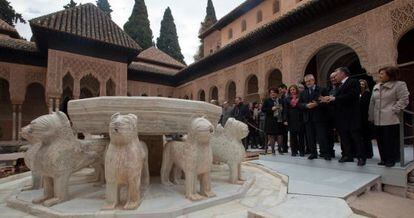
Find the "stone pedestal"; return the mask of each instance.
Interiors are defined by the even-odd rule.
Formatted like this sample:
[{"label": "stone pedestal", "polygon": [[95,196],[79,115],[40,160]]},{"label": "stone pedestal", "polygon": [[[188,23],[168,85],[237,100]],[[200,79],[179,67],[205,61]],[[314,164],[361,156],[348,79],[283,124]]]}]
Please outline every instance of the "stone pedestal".
[{"label": "stone pedestal", "polygon": [[139,135],[139,139],[147,144],[148,148],[148,155],[149,161],[148,159],[150,175],[153,176],[159,176],[162,162],[163,148],[163,136],[161,135]]}]

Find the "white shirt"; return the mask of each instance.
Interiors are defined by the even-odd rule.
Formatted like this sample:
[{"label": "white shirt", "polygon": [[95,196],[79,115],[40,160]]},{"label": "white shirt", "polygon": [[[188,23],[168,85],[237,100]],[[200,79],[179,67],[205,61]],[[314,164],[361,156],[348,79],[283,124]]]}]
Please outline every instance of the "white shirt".
[{"label": "white shirt", "polygon": [[346,81],[347,81],[349,77],[347,77],[345,78],[341,81],[342,86]]}]

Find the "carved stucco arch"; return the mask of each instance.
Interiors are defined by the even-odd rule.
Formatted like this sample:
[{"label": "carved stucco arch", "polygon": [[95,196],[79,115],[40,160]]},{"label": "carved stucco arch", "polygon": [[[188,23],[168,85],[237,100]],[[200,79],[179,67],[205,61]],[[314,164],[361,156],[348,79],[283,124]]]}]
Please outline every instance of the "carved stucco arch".
[{"label": "carved stucco arch", "polygon": [[46,74],[41,72],[26,72],[25,75],[25,84],[26,86],[32,83],[38,83],[45,87],[46,78]]},{"label": "carved stucco arch", "polygon": [[411,2],[391,10],[389,16],[390,14],[392,24],[394,41],[395,48],[397,48],[399,42],[404,35],[411,30],[414,29],[414,1],[411,1]]},{"label": "carved stucco arch", "polygon": [[237,95],[237,83],[233,80],[229,80],[226,82],[225,89],[225,96],[224,96],[227,101],[232,101],[235,99],[229,99],[229,93],[230,85],[233,83],[235,87],[234,93],[235,91],[235,95],[234,97],[238,96]]},{"label": "carved stucco arch", "polygon": [[403,36],[409,32],[410,31],[414,29],[414,3],[413,1],[411,2],[391,10],[389,15],[392,23],[393,34],[394,40],[394,47],[393,60],[396,65],[398,61],[398,45]]},{"label": "carved stucco arch", "polygon": [[[282,84],[283,82],[283,74],[281,69],[277,68],[270,68],[272,69],[268,69],[265,74],[265,82],[264,86],[267,92],[269,88],[272,88],[269,85],[269,78],[271,74],[272,73],[276,71],[281,74],[277,76],[280,76],[280,80]],[[275,86],[274,88],[276,88]]]},{"label": "carved stucco arch", "polygon": [[[70,72],[72,71],[66,71],[68,72],[64,74],[61,80],[62,84],[61,85],[62,93],[68,86],[73,92],[74,88],[75,78],[74,79],[73,73]],[[70,76],[71,77],[68,77],[72,79],[73,80],[68,82],[72,82],[72,84],[64,84],[64,80],[66,76]]]},{"label": "carved stucco arch", "polygon": [[217,85],[213,85],[209,88],[208,97],[210,98],[208,98],[210,101],[213,100],[213,90],[216,89],[217,89],[217,99],[214,99],[214,100],[218,100],[219,96],[219,89]]},{"label": "carved stucco arch", "polygon": [[[197,100],[202,101],[206,101],[207,99],[206,93],[204,89],[200,89],[197,93]],[[204,100],[201,99],[201,95],[203,92],[204,96]]]},{"label": "carved stucco arch", "polygon": [[[258,93],[259,91],[260,84],[259,83],[259,76],[255,74],[251,74],[247,76],[244,82],[245,89],[245,93],[244,94],[246,95]],[[257,86],[257,92],[249,93],[248,94],[249,84],[250,80],[254,77],[256,78]]]},{"label": "carved stucco arch", "polygon": [[339,38],[335,39],[321,41],[316,41],[309,46],[308,49],[302,50],[298,53],[297,62],[297,66],[296,81],[301,81],[307,66],[313,57],[320,51],[332,45],[342,45],[351,48],[356,54],[361,64],[361,67],[367,69],[367,73],[370,74],[369,67],[369,63],[368,54],[365,48],[357,41],[350,38]]},{"label": "carved stucco arch", "polygon": [[[100,81],[98,77],[96,77],[96,75],[92,73],[87,73],[79,80],[80,84],[80,90],[83,88],[89,89],[94,96],[99,96],[100,94],[100,88],[102,83]],[[93,85],[97,85],[92,83],[96,82],[93,80],[95,80],[98,82],[97,87],[92,87]],[[82,82],[81,84],[82,79],[85,79],[85,86],[82,86]]]}]

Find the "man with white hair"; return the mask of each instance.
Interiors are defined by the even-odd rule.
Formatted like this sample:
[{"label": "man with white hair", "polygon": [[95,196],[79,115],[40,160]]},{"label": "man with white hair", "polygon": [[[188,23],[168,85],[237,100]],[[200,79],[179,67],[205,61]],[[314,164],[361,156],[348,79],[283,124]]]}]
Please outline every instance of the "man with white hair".
[{"label": "man with white hair", "polygon": [[366,162],[366,153],[362,141],[361,129],[360,106],[359,98],[360,92],[360,85],[359,81],[349,77],[350,73],[349,69],[345,67],[341,67],[335,70],[336,74],[336,79],[341,82],[335,95],[321,98],[322,102],[333,102],[335,105],[336,126],[341,139],[342,158],[338,162],[353,162],[355,156],[358,160],[357,166],[363,166]]},{"label": "man with white hair", "polygon": [[301,94],[299,100],[299,106],[303,111],[303,120],[305,124],[305,129],[307,145],[309,146],[311,154],[308,158],[310,160],[318,158],[318,154],[316,144],[317,141],[319,143],[321,156],[322,156],[327,160],[331,160],[331,156],[328,154],[327,147],[328,143],[327,136],[327,115],[326,117],[327,109],[326,104],[320,104],[318,99],[322,96],[328,96],[327,90],[317,85],[316,85],[314,76],[311,74],[307,74],[304,79],[306,86],[305,90]]}]

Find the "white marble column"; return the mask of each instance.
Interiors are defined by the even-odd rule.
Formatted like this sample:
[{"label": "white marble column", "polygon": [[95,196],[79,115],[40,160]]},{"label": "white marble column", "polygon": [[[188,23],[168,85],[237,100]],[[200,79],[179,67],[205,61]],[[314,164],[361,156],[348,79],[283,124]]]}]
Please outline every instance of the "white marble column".
[{"label": "white marble column", "polygon": [[16,113],[17,105],[14,104],[12,107],[13,110],[12,115],[12,140],[15,141],[16,139]]},{"label": "white marble column", "polygon": [[54,110],[53,111],[54,107],[54,98],[49,98],[49,105],[48,103],[49,110],[50,115]]},{"label": "white marble column", "polygon": [[21,139],[20,134],[21,129],[22,125],[22,105],[20,104],[18,105],[17,106],[18,118],[17,123],[18,121],[17,126],[17,140],[20,140]]},{"label": "white marble column", "polygon": [[55,107],[54,111],[56,111],[56,112],[60,110],[60,98],[56,98],[55,101]]},{"label": "white marble column", "polygon": [[74,99],[79,99],[80,95],[80,80],[74,80],[73,96]]},{"label": "white marble column", "polygon": [[102,81],[104,82],[100,82],[100,91],[99,96],[106,96],[107,95],[106,90],[106,82]]}]

